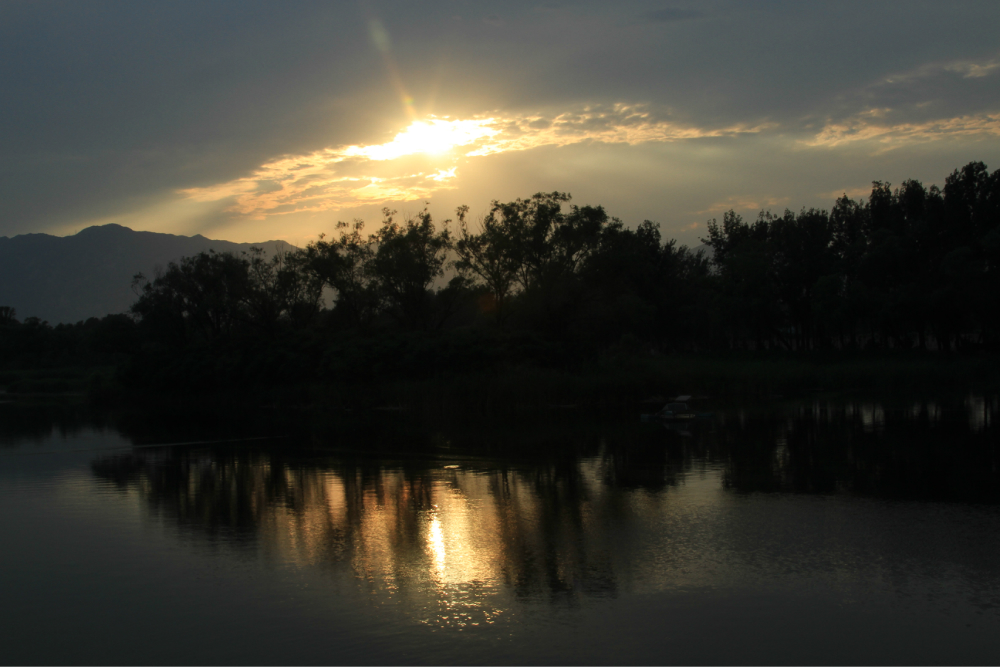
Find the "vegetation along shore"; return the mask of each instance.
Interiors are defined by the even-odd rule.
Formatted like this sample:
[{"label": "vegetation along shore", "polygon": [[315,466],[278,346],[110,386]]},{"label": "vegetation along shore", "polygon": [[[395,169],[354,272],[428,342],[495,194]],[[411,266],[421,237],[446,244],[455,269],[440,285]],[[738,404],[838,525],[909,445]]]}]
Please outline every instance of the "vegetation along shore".
[{"label": "vegetation along shore", "polygon": [[1000,359],[1000,174],[975,161],[950,174],[941,189],[910,180],[895,188],[875,181],[868,200],[838,199],[831,210],[764,212],[750,222],[731,211],[708,224],[704,246],[695,251],[663,238],[657,224],[646,221],[631,229],[598,206],[573,206],[568,194],[553,192],[493,205],[481,220],[469,220],[467,206],[439,225],[427,209],[407,220],[386,209],[381,224],[369,232],[363,222],[339,223],[336,235],[287,252],[202,252],[171,264],[157,276],[135,276],[136,301],[129,312],[55,326],[0,306],[0,385],[10,394],[82,393],[121,401],[130,396],[230,394],[321,405],[453,405],[492,409],[515,405],[616,405],[667,390],[757,394],[794,390],[994,384]]}]

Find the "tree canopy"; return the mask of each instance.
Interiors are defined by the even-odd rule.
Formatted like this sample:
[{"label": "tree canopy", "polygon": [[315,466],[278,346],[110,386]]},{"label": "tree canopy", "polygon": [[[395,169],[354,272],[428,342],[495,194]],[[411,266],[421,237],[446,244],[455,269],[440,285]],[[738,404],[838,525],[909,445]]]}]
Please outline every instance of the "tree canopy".
[{"label": "tree canopy", "polygon": [[[302,250],[269,255],[257,247],[243,254],[205,252],[174,262],[153,279],[135,276],[136,301],[129,316],[110,321],[98,339],[123,341],[122,346],[147,360],[198,355],[210,367],[232,353],[232,367],[246,368],[248,357],[267,366],[272,376],[321,377],[380,368],[384,372],[429,372],[502,363],[573,363],[623,346],[646,353],[731,349],[754,350],[876,349],[993,350],[1000,348],[1000,174],[975,161],[948,175],[942,189],[907,180],[897,187],[876,180],[867,199],[838,198],[831,210],[765,211],[748,221],[732,210],[708,222],[704,249],[695,251],[663,237],[658,224],[647,220],[631,228],[599,206],[575,205],[569,193],[549,192],[507,202],[493,201],[483,218],[470,221],[468,206],[457,208],[455,221],[435,222],[428,208],[405,218],[386,208],[379,228],[368,233],[363,220],[338,223],[335,237],[322,236]],[[8,359],[34,359],[73,327],[54,328],[31,317],[19,322],[12,307],[0,307],[0,343]]]}]

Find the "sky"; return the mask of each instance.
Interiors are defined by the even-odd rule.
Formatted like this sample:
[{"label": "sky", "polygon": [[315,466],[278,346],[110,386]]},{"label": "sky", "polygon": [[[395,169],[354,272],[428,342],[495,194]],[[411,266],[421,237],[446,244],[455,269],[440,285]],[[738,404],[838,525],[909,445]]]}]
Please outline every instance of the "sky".
[{"label": "sky", "polygon": [[92,225],[115,223],[144,230],[248,242],[281,239],[300,246],[335,231],[337,221],[362,218],[375,230],[384,206],[410,216],[427,206],[436,221],[453,218],[456,206],[468,204],[473,225],[494,200],[507,201],[541,192],[569,192],[577,205],[600,205],[631,227],[647,219],[660,223],[664,236],[694,246],[706,232],[705,222],[731,209],[751,218],[760,210],[829,208],[841,193],[863,198],[877,179],[897,185],[907,178],[942,186],[946,175],[972,160],[1000,169],[1000,2],[795,2],[782,0],[469,2],[463,0],[300,2],[258,2],[254,0],[60,2],[5,0],[0,10],[0,237],[35,232],[68,235]]}]

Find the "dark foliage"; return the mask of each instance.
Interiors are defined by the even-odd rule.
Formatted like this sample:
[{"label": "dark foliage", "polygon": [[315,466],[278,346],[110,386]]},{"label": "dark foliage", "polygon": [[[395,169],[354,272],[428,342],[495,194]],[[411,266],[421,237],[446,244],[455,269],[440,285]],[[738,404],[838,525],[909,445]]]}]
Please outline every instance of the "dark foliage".
[{"label": "dark foliage", "polygon": [[[909,349],[948,351],[997,350],[1000,345],[1000,170],[990,174],[983,163],[971,163],[947,177],[943,190],[910,180],[895,189],[877,180],[867,201],[841,197],[830,210],[763,212],[750,223],[732,211],[708,223],[707,254],[662,239],[658,225],[647,220],[631,230],[601,207],[571,205],[569,194],[553,192],[493,205],[476,225],[467,220],[468,206],[457,210],[457,231],[434,223],[428,210],[401,222],[387,209],[380,229],[366,236],[363,222],[338,223],[339,237],[317,241],[301,251],[267,257],[258,248],[242,254],[203,252],[175,263],[151,281],[138,275],[133,285],[139,295],[129,314],[52,327],[31,317],[20,323],[11,308],[0,308],[0,370],[94,364],[117,365],[124,384],[174,391],[242,386],[412,379],[522,365],[568,370],[610,353],[657,354],[675,351]],[[333,298],[329,308],[323,307],[323,293]]]}]

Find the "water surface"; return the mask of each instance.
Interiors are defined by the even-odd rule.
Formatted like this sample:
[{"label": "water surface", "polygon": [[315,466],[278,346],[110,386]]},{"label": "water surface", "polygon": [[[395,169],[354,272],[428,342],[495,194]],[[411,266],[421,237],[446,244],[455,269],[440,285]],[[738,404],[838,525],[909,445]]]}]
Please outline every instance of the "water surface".
[{"label": "water surface", "polygon": [[1000,489],[995,448],[998,397],[973,394],[946,399],[825,398],[715,410],[714,418],[683,426],[640,423],[636,414],[598,421],[568,410],[441,424],[397,414],[275,417],[259,410],[226,417],[173,412],[105,413],[77,405],[0,404],[0,597],[3,607],[0,641],[3,663],[303,663],[995,663],[1000,651]]}]

